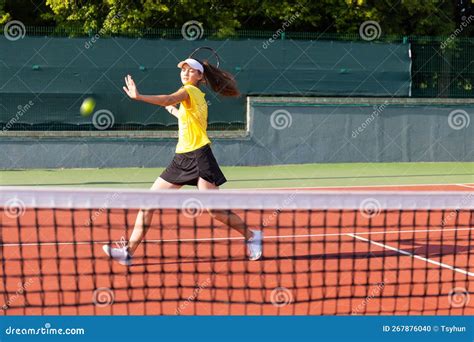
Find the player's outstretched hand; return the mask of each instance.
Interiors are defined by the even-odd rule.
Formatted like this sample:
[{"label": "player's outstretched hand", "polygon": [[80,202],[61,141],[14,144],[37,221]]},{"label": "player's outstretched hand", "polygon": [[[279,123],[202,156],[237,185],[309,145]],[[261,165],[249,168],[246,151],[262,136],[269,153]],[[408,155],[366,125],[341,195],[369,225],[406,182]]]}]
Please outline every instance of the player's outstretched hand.
[{"label": "player's outstretched hand", "polygon": [[139,95],[139,93],[135,84],[135,83],[130,75],[125,76],[125,80],[126,86],[123,87],[123,89],[128,96],[133,99],[138,99]]}]

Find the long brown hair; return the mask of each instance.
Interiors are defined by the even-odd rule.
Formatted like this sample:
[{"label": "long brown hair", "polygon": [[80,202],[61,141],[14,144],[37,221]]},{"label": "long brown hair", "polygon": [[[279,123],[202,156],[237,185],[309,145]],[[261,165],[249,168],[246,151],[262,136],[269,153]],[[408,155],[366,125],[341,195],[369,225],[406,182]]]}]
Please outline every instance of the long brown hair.
[{"label": "long brown hair", "polygon": [[232,97],[239,97],[240,93],[237,86],[237,83],[233,75],[229,72],[220,69],[210,64],[207,60],[201,61],[197,60],[203,65],[204,71],[204,82],[210,86],[213,91],[223,96]]}]

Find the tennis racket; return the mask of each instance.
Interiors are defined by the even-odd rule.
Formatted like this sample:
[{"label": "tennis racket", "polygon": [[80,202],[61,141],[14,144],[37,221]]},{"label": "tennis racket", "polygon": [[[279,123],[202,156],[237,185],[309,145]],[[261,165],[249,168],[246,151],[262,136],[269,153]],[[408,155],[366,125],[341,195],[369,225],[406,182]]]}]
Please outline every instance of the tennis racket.
[{"label": "tennis racket", "polygon": [[[209,47],[200,47],[196,49],[189,55],[189,59],[190,58],[202,61],[207,60],[209,64],[214,64],[214,66],[218,68],[220,64],[220,59],[217,53],[213,48]],[[212,63],[211,60],[215,60],[215,63]]]}]

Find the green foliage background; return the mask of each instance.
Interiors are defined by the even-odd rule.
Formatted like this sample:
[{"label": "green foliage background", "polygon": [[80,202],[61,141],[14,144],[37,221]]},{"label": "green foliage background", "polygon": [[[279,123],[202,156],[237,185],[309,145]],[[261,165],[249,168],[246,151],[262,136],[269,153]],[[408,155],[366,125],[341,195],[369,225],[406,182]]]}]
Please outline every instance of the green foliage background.
[{"label": "green foliage background", "polygon": [[[335,33],[357,33],[361,23],[368,20],[374,20],[380,24],[383,34],[392,35],[428,35],[432,36],[449,35],[458,27],[460,21],[453,1],[431,0],[296,0],[277,1],[271,0],[235,0],[231,1],[219,0],[88,0],[0,0],[0,25],[12,19],[19,20],[28,26],[54,26],[60,29],[78,29],[85,33],[102,30],[111,34],[132,33],[154,28],[180,28],[186,21],[195,20],[201,22],[206,30],[215,30],[220,37],[230,37],[238,30],[276,30],[281,27],[283,22],[294,16],[295,20],[291,24],[291,31]],[[471,26],[462,32],[462,36],[472,36],[474,31]]]}]

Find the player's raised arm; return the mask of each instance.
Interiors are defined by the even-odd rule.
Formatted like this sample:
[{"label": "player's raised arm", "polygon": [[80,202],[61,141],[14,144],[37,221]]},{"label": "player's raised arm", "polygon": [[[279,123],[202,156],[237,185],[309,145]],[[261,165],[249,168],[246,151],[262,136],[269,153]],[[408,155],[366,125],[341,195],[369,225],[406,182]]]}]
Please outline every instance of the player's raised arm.
[{"label": "player's raised arm", "polygon": [[165,106],[170,106],[187,100],[189,97],[188,93],[182,88],[172,94],[166,95],[142,95],[139,93],[135,83],[133,79],[129,74],[125,78],[126,87],[124,85],[123,89],[128,96],[133,99],[156,105]]}]

